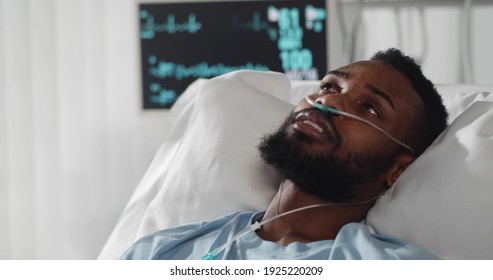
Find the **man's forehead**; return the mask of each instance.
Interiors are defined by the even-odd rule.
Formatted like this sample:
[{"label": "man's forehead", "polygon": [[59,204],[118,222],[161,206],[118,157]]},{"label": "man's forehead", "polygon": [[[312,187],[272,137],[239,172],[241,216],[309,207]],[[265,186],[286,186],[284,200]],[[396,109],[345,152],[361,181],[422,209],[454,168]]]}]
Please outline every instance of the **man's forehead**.
[{"label": "man's forehead", "polygon": [[385,63],[380,61],[370,60],[363,60],[365,61],[360,61],[349,64],[328,72],[328,74],[335,72],[342,72],[348,74],[353,74],[359,72],[368,72],[375,73],[375,71],[380,72],[399,73],[399,71],[393,67]]}]

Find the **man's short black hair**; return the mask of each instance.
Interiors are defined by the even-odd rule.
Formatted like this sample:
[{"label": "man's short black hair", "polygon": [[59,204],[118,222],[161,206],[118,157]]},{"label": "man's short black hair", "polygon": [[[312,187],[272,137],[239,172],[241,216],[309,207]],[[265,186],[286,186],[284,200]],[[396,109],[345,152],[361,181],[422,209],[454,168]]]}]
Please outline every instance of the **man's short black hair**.
[{"label": "man's short black hair", "polygon": [[413,117],[414,125],[408,133],[405,142],[413,148],[415,157],[421,155],[426,149],[446,127],[448,115],[441,98],[432,82],[423,75],[421,68],[411,57],[404,55],[399,49],[391,48],[385,51],[380,51],[371,57],[371,60],[380,61],[391,66],[407,77],[423,102],[423,108],[413,108]]}]

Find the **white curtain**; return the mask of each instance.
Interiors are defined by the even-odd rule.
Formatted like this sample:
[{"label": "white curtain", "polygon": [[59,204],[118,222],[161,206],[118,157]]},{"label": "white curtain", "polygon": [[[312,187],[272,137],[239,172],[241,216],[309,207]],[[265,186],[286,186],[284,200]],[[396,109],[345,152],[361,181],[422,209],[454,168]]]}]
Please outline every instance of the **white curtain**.
[{"label": "white curtain", "polygon": [[166,112],[144,112],[141,108],[139,69],[138,20],[136,1],[130,0],[0,0],[0,259],[92,259],[96,258],[127,200],[143,175],[167,129]]}]

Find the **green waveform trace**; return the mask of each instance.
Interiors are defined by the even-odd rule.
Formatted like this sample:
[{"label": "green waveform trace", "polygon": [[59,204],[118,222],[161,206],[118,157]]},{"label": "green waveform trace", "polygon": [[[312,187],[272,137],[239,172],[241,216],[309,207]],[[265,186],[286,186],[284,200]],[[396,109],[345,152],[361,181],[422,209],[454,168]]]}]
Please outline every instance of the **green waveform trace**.
[{"label": "green waveform trace", "polygon": [[154,39],[157,33],[163,33],[174,34],[178,32],[187,32],[193,34],[198,32],[202,27],[202,23],[198,22],[195,14],[192,13],[188,15],[188,20],[184,22],[180,23],[176,22],[175,15],[173,14],[169,14],[166,19],[166,22],[160,23],[156,23],[153,15],[149,14],[147,11],[143,10],[140,13],[140,18],[146,22],[141,23],[141,27],[140,34],[142,39]]},{"label": "green waveform trace", "polygon": [[154,66],[149,67],[149,73],[153,76],[160,79],[173,78],[180,80],[188,78],[213,77],[239,70],[246,70],[269,71],[269,67],[265,65],[248,62],[242,65],[226,65],[222,63],[211,65],[204,61],[190,66],[186,66],[182,64],[177,64],[173,62],[165,61],[160,61]]}]

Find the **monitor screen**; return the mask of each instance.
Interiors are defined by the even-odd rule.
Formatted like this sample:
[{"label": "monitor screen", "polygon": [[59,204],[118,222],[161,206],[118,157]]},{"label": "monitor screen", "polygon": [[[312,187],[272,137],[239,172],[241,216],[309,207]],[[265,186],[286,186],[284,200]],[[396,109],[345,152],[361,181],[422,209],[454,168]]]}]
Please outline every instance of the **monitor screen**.
[{"label": "monitor screen", "polygon": [[327,70],[327,9],[325,0],[273,0],[269,1],[249,1],[178,3],[151,3],[139,5],[143,107],[147,109],[170,108],[185,88],[198,78],[210,78],[237,70],[245,70],[274,71],[286,73],[289,78],[295,80],[317,80],[324,76]]}]

